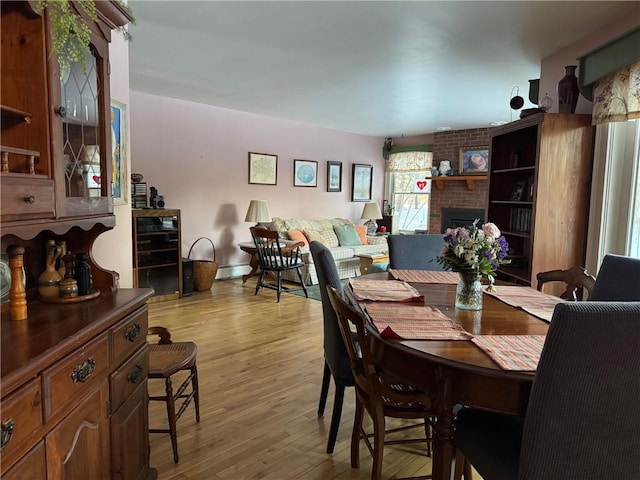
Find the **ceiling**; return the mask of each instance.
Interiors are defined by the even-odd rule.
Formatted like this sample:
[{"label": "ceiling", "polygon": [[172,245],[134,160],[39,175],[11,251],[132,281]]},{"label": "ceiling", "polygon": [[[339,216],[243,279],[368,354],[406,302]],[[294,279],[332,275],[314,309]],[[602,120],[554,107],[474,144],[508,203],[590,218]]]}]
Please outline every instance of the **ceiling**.
[{"label": "ceiling", "polygon": [[169,1],[128,0],[137,22],[129,28],[133,36],[130,46],[130,85],[133,90],[366,135],[396,137],[430,133],[445,127],[456,129],[487,127],[493,122],[508,121],[513,114],[508,105],[515,85],[526,101],[524,109],[534,106],[527,100],[528,80],[540,77],[540,60],[620,17],[638,12],[636,2],[600,1],[536,2],[387,1]]}]

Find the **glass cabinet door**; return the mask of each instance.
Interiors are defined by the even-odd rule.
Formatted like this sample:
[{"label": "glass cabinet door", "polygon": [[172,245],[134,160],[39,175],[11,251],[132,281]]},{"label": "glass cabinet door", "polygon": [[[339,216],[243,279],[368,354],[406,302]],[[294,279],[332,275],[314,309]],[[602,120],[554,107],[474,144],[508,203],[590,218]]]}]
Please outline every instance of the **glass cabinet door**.
[{"label": "glass cabinet door", "polygon": [[94,53],[88,51],[84,66],[76,63],[72,65],[69,71],[61,71],[61,102],[65,111],[62,116],[63,140],[63,154],[65,181],[65,192],[67,197],[76,197],[89,198],[102,197],[102,186],[105,181],[101,159],[104,155],[100,147],[101,116],[99,111],[101,87],[97,70],[97,62]]}]

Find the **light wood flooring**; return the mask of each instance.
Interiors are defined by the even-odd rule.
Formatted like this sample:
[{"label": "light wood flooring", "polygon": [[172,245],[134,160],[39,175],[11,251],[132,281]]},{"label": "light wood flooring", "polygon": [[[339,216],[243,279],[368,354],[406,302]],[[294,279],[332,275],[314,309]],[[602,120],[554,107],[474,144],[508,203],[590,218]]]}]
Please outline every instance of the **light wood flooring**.
[{"label": "light wood flooring", "polygon": [[[355,396],[352,387],[346,391],[341,423],[334,454],[325,453],[333,402],[333,383],[330,389],[324,418],[317,418],[317,410],[323,366],[322,304],[318,301],[284,293],[278,305],[275,291],[263,289],[254,297],[255,280],[251,279],[244,286],[239,278],[215,282],[210,292],[197,292],[188,297],[150,304],[150,325],[163,325],[171,330],[174,341],[195,341],[198,346],[198,366],[200,382],[201,421],[197,424],[192,404],[178,422],[179,464],[173,464],[169,434],[151,434],[151,465],[158,469],[160,479],[240,480],[249,479],[370,479],[371,459],[365,445],[361,444],[360,469],[350,467],[350,438],[353,421]],[[383,479],[430,474],[430,459],[407,445],[385,447]],[[167,428],[166,411],[162,402],[151,402],[149,419],[152,426]],[[151,380],[149,387],[151,393],[163,393],[162,380]]]}]

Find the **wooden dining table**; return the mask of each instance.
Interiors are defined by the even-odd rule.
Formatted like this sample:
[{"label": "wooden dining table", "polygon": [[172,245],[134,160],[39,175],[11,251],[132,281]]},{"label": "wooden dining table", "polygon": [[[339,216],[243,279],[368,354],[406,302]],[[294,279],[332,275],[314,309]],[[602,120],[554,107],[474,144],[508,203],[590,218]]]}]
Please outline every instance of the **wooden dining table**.
[{"label": "wooden dining table", "polygon": [[[375,362],[387,372],[406,382],[427,392],[437,418],[433,439],[432,475],[434,480],[447,480],[451,478],[452,461],[455,455],[454,406],[463,405],[516,415],[524,415],[535,373],[504,370],[470,340],[441,341],[423,340],[400,340],[381,335],[371,321],[367,324]],[[483,297],[483,308],[479,311],[467,311],[454,308],[456,284],[409,283],[424,296],[424,305],[434,306],[472,335],[546,335],[548,323],[520,309],[511,306],[485,293]],[[366,315],[365,304],[356,300],[351,286],[347,284],[344,290],[346,297]],[[366,275],[367,279],[389,279],[386,273]]]}]

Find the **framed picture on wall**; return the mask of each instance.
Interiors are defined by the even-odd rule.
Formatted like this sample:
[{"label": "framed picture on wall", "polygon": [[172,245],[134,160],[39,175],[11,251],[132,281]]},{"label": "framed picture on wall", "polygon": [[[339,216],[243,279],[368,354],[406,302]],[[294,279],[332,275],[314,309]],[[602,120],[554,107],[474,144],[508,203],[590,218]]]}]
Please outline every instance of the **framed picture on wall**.
[{"label": "framed picture on wall", "polygon": [[373,166],[365,164],[352,164],[352,202],[366,202],[371,200],[372,196],[372,176]]},{"label": "framed picture on wall", "polygon": [[317,170],[318,162],[316,161],[302,160],[294,159],[294,178],[293,185],[299,187],[317,187]]},{"label": "framed picture on wall", "polygon": [[327,161],[327,192],[341,192],[342,186],[342,162],[334,161]]},{"label": "framed picture on wall", "polygon": [[459,163],[459,171],[460,175],[485,175],[488,171],[489,148],[486,146],[482,146],[478,147],[466,147],[460,148]]},{"label": "framed picture on wall", "polygon": [[277,155],[249,152],[248,157],[249,184],[276,185],[277,183]]},{"label": "framed picture on wall", "polygon": [[[127,150],[126,113],[126,105],[112,98],[111,103],[111,122],[112,150],[111,154],[112,174],[111,185],[113,201],[115,205],[125,205],[127,202],[127,192],[129,188],[126,155]],[[96,190],[100,190],[99,153],[97,146],[86,146],[85,151],[87,156],[88,174],[88,183],[89,189],[95,188]],[[99,171],[93,171],[96,167]]]}]

